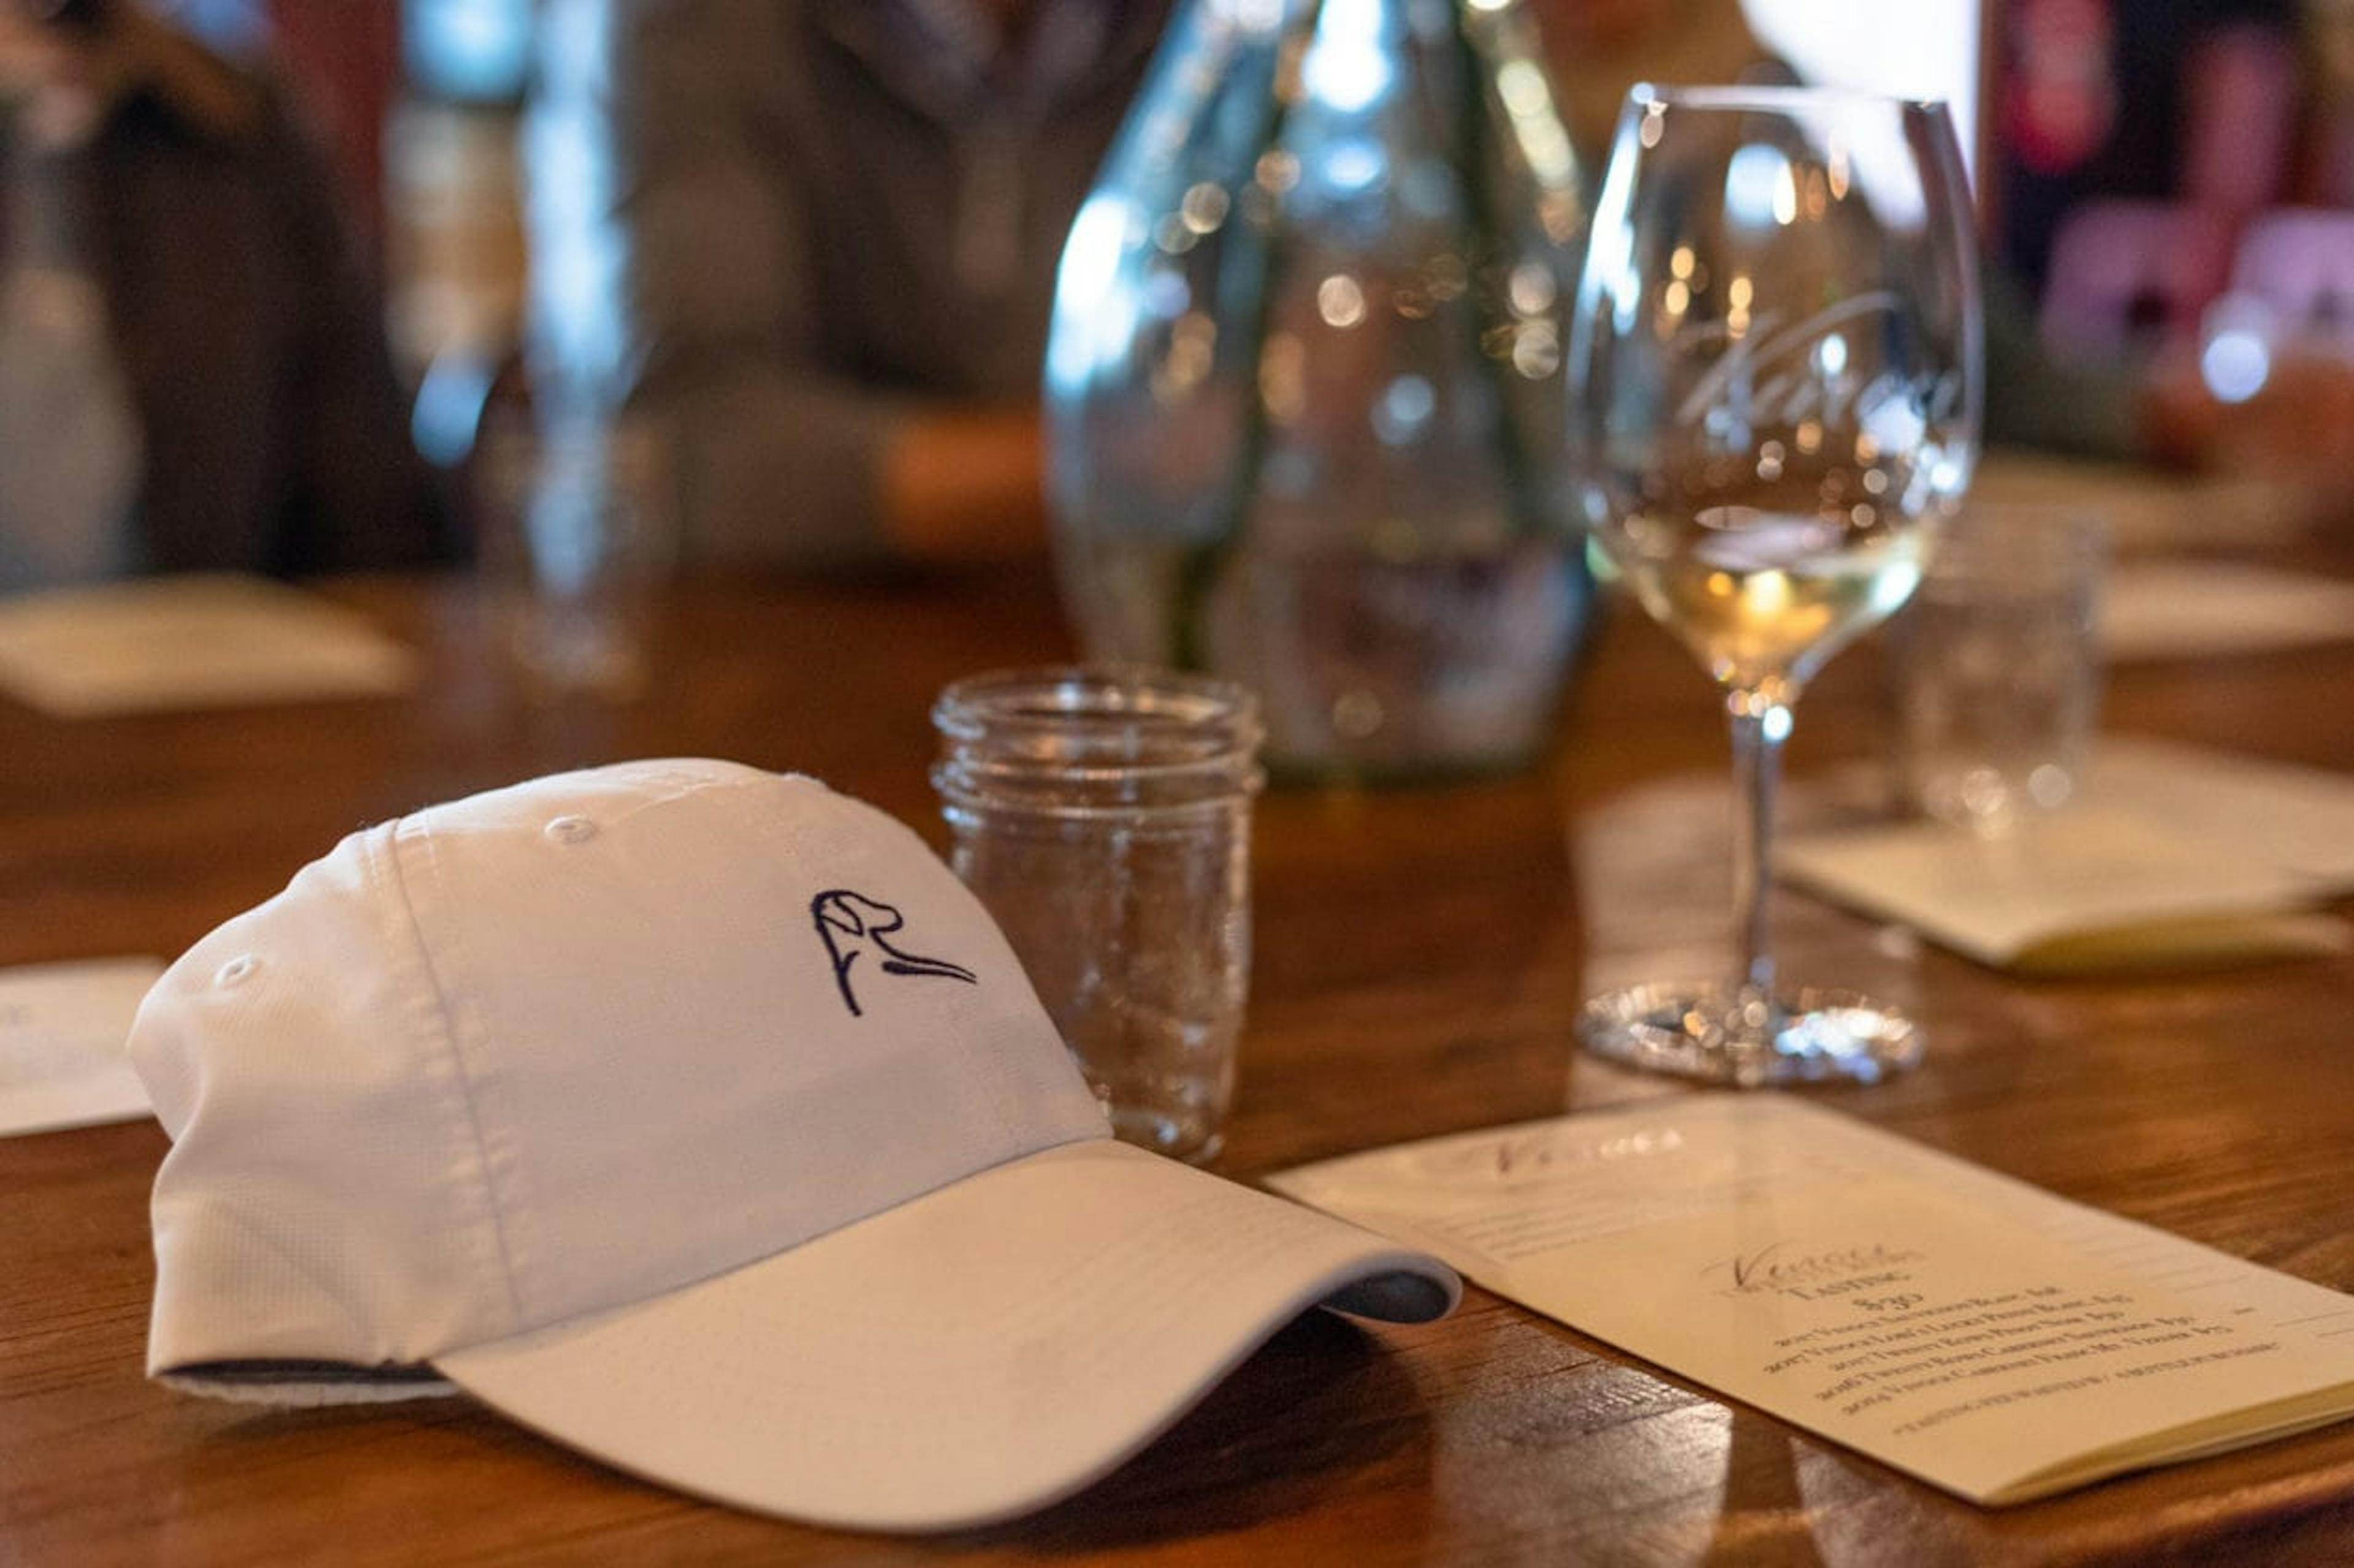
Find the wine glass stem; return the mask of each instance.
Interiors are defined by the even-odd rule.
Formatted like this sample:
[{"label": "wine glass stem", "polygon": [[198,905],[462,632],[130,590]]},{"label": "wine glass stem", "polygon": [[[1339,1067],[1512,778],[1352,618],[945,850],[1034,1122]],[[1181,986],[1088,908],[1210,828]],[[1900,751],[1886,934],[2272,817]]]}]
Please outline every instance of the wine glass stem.
[{"label": "wine glass stem", "polygon": [[1735,788],[1734,862],[1736,934],[1741,959],[1734,984],[1743,994],[1770,999],[1776,977],[1768,928],[1772,825],[1782,746],[1791,728],[1791,708],[1779,692],[1761,686],[1730,692],[1725,702],[1731,719]]}]

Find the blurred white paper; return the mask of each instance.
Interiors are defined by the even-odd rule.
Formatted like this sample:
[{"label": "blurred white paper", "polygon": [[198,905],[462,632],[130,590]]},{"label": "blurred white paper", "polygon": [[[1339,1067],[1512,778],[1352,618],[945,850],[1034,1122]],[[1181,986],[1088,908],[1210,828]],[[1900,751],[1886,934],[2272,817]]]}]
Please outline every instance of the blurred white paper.
[{"label": "blurred white paper", "polygon": [[2255,652],[2354,639],[2354,583],[2237,563],[2167,560],[2120,563],[2105,587],[2099,630],[2105,652],[2113,661],[2178,658]]},{"label": "blurred white paper", "polygon": [[1992,966],[2041,972],[2207,964],[2341,948],[2348,943],[2344,923],[2304,909],[2323,893],[2311,877],[2205,844],[2133,812],[2088,804],[2052,815],[2028,818],[2007,838],[1986,840],[1942,822],[1917,821],[1795,837],[1779,847],[1776,874],[1865,913],[1894,920],[1958,952]]},{"label": "blurred white paper", "polygon": [[2153,739],[2107,735],[2096,746],[2082,793],[2087,802],[2108,810],[2126,810],[2204,846],[2309,878],[2327,893],[2354,892],[2354,776]]},{"label": "blurred white paper", "polygon": [[285,585],[235,575],[193,575],[137,580],[46,592],[0,603],[0,685],[31,705],[65,717],[382,694],[407,690],[416,679],[412,654],[350,609]]},{"label": "blurred white paper", "polygon": [[0,1137],[131,1119],[149,1115],[149,1100],[122,1050],[140,1001],[164,969],[151,958],[123,958],[0,969]]},{"label": "blurred white paper", "polygon": [[2284,486],[2255,477],[2168,472],[2142,464],[2093,461],[2008,449],[1988,452],[1972,479],[1970,499],[2077,509],[2099,514],[2108,526],[2113,547],[2123,554],[2206,546],[2248,547],[2294,540],[2303,528],[2296,505],[2284,503]]}]

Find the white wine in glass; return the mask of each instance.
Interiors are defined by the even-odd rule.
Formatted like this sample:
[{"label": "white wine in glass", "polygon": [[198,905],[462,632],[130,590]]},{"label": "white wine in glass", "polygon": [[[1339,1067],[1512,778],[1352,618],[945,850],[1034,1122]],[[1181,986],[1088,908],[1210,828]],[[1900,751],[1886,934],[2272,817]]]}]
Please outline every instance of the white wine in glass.
[{"label": "white wine in glass", "polygon": [[1919,1031],[1895,1009],[1840,990],[1779,987],[1767,936],[1771,821],[1779,756],[1798,693],[1827,659],[1910,597],[1936,530],[1965,492],[1977,454],[1981,353],[1976,244],[1969,196],[1949,117],[1941,104],[1795,88],[1641,88],[1630,92],[1596,217],[1571,339],[1572,440],[1581,508],[1603,566],[1694,653],[1725,694],[1736,768],[1735,915],[1740,959],[1729,977],[1638,986],[1593,999],[1580,1015],[1579,1036],[1591,1050],[1647,1067],[1744,1086],[1822,1076],[1873,1079],[1918,1059]]}]

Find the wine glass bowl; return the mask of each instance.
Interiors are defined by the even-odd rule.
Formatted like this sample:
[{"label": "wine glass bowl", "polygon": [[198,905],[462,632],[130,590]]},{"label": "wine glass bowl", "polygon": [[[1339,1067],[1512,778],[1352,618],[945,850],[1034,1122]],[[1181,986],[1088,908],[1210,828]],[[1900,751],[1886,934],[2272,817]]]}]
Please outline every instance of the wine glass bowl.
[{"label": "wine glass bowl", "polygon": [[1641,987],[1595,1000],[1578,1023],[1589,1049],[1659,1069],[1742,1085],[1826,1076],[1876,1078],[1918,1056],[1919,1033],[1896,1011],[1845,991],[1777,991],[1766,925],[1771,815],[1780,751],[1798,694],[1825,661],[1911,596],[1939,524],[1965,493],[1978,448],[1979,305],[1970,200],[1950,122],[1941,104],[1797,88],[1657,89],[1631,91],[1598,204],[1570,341],[1571,446],[1578,503],[1599,564],[1692,652],[1723,692],[1734,734],[1737,794],[1734,874],[1740,961],[1727,980]]}]

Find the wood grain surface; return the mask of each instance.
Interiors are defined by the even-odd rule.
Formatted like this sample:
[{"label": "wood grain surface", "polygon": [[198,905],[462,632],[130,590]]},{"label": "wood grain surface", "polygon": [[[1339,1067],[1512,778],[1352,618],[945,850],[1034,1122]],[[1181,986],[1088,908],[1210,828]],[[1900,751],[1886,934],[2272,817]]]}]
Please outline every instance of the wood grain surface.
[{"label": "wood grain surface", "polygon": [[[1282,1332],[1177,1428],[1104,1484],[1031,1520],[982,1534],[913,1542],[821,1531],[713,1508],[608,1472],[461,1401],[284,1414],[190,1399],[147,1383],[140,1368],[152,1276],[145,1200],[165,1139],[147,1123],[0,1140],[0,1563],[2320,1563],[2354,1561],[2354,1425],[2003,1511],[1978,1510],[1476,1290],[1450,1321],[1379,1331],[1314,1317]],[[833,589],[754,583],[688,585],[663,620],[655,692],[624,709],[533,706],[516,690],[482,602],[463,582],[352,581],[330,588],[421,649],[430,674],[411,698],[67,724],[0,701],[0,963],[179,950],[358,825],[525,775],[630,756],[708,754],[814,773],[941,836],[928,783],[929,699],[952,676],[1069,655],[1043,570]],[[1283,788],[1265,797],[1257,824],[1257,970],[1239,1105],[1222,1169],[1238,1178],[1362,1147],[1680,1091],[1575,1054],[1569,1020],[1587,991],[1630,979],[1713,971],[1725,962],[1729,791],[1716,705],[1693,665],[1636,616],[1617,614],[1591,647],[1545,764],[1518,777],[1378,791]],[[2327,1286],[2354,1290],[2354,958],[2190,975],[2024,983],[1787,894],[1776,916],[1786,973],[1863,987],[1910,1005],[1930,1031],[1925,1065],[1885,1086],[1819,1092],[1822,1101],[1928,1144]],[[2109,693],[2110,726],[2354,772],[2354,644],[2118,672]],[[1875,754],[1883,727],[1873,649],[1845,655],[1799,706],[1788,820],[1853,810],[1821,781]]]}]

